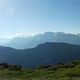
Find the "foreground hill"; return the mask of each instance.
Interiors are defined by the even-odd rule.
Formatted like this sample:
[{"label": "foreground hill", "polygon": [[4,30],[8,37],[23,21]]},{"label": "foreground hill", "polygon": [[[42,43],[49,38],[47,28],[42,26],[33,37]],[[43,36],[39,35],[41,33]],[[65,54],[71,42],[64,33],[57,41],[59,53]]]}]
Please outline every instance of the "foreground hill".
[{"label": "foreground hill", "polygon": [[39,67],[35,69],[22,68],[22,70],[19,70],[15,69],[15,70],[10,67],[12,66],[6,67],[8,68],[0,67],[0,76],[1,78],[0,79],[3,80],[80,80],[80,61],[71,61],[73,62],[69,62],[64,64],[60,63],[55,65],[48,65]]},{"label": "foreground hill", "polygon": [[7,47],[0,47],[0,61],[2,62],[6,62],[11,64],[15,64],[19,65],[18,64],[23,66],[32,67],[34,68],[35,67],[43,65],[49,65],[53,64],[62,63],[74,60],[78,60],[79,59],[80,61],[80,46],[78,45],[74,45],[63,43],[43,43],[45,44],[41,44],[36,47],[31,49],[27,49],[19,50]]}]

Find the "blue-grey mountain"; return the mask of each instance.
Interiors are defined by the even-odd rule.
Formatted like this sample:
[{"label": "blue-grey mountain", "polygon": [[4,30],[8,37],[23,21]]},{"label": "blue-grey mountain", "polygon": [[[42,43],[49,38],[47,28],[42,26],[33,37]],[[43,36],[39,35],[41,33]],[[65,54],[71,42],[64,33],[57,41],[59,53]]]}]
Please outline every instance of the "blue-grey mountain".
[{"label": "blue-grey mountain", "polygon": [[62,63],[74,60],[78,60],[79,59],[80,61],[80,47],[79,45],[75,45],[64,43],[60,43],[46,42],[48,43],[41,44],[34,48],[28,49],[22,49],[22,50],[10,48],[11,47],[2,47],[1,45],[0,50],[0,61],[2,62],[6,62],[12,64],[17,64],[29,67],[35,67],[43,65],[49,65],[53,64]]}]

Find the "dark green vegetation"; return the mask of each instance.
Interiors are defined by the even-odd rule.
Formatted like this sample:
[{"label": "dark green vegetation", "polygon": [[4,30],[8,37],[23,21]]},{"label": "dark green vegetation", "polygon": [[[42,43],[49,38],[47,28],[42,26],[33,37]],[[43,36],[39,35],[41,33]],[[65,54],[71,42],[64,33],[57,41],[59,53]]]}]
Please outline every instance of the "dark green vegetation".
[{"label": "dark green vegetation", "polygon": [[48,65],[60,63],[63,63],[74,60],[80,60],[80,46],[78,45],[73,45],[65,43],[50,43],[46,42],[48,43],[41,44],[34,48],[28,49],[19,50],[7,47],[2,47],[1,45],[0,50],[0,62],[6,62],[10,64],[17,64],[17,65],[19,64],[23,66],[34,68],[41,65]]},{"label": "dark green vegetation", "polygon": [[[11,80],[80,80],[80,61],[72,61],[74,62],[69,62],[65,64],[59,63],[56,65],[42,66],[35,69],[31,69],[27,68],[23,69],[25,68],[22,69],[22,67],[20,70],[16,70],[20,67],[18,66],[15,67],[17,68],[15,69],[12,68],[11,70],[11,65],[7,65],[9,66],[5,68],[4,69],[4,65],[3,68],[1,65],[0,68],[0,77],[3,78]],[[12,65],[14,68],[15,66]]]}]

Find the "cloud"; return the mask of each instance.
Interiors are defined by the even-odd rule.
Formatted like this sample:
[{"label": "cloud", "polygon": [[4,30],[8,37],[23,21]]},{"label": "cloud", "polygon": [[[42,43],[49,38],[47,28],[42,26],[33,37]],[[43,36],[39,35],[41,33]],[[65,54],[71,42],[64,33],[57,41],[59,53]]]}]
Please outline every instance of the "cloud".
[{"label": "cloud", "polygon": [[15,37],[25,37],[34,36],[36,34],[28,33],[17,33],[16,32]]},{"label": "cloud", "polygon": [[18,32],[12,35],[10,35],[2,36],[0,34],[0,38],[7,39],[12,39],[18,37],[22,37],[23,38],[28,37],[32,37],[39,34],[40,33],[36,33],[24,32]]}]

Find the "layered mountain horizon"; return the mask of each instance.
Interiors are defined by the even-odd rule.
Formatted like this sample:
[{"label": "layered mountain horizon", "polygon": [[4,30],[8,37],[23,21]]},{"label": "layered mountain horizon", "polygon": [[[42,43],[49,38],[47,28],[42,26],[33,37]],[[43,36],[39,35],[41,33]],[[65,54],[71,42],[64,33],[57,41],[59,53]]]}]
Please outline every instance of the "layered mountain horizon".
[{"label": "layered mountain horizon", "polygon": [[45,65],[51,65],[59,63],[64,63],[70,61],[76,60],[80,60],[80,45],[74,45],[66,43],[60,43],[56,42],[56,43],[51,42],[47,42],[42,44],[41,44],[34,48],[28,49],[16,49],[8,47],[4,47],[0,46],[0,62],[6,62],[10,64],[14,64],[21,65],[25,67],[30,67],[34,68],[38,66]]},{"label": "layered mountain horizon", "polygon": [[60,32],[55,33],[53,32],[47,32],[40,34],[29,37],[16,37],[12,39],[7,41],[6,39],[5,42],[7,44],[0,44],[1,45],[0,48],[0,62],[6,62],[10,64],[14,64],[21,65],[25,67],[30,67],[34,68],[38,66],[45,65],[51,65],[59,63],[64,63],[70,61],[76,60],[80,60],[80,34],[75,34]]},{"label": "layered mountain horizon", "polygon": [[0,44],[2,46],[6,46],[18,49],[20,49],[33,48],[40,44],[47,42],[62,42],[72,44],[80,45],[80,34],[78,33],[79,34],[75,34],[60,32],[47,32],[39,34],[33,36],[27,37],[28,36],[22,37],[18,36],[11,39],[7,41],[6,39],[6,42],[4,44]]}]

